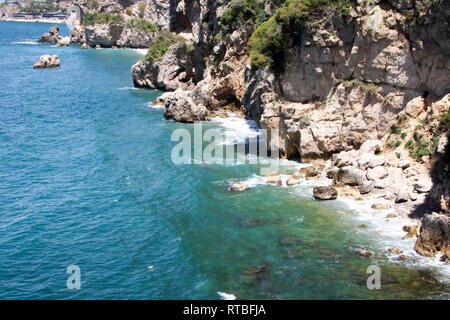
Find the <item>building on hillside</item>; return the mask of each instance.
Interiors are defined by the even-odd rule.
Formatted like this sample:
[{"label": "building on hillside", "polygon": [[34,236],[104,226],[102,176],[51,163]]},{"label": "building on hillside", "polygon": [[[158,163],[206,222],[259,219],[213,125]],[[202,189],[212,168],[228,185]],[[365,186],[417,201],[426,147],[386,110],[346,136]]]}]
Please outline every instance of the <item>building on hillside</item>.
[{"label": "building on hillside", "polygon": [[84,16],[82,8],[77,4],[74,4],[67,8],[67,13],[69,14],[68,18],[68,22],[76,26],[78,25],[82,25]]}]

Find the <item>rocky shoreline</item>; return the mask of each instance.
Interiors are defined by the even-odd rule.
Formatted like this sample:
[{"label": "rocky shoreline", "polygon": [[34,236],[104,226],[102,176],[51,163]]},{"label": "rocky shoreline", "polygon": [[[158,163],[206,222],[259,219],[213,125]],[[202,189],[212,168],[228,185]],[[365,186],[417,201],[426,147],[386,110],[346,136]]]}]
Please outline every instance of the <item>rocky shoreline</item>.
[{"label": "rocky shoreline", "polygon": [[[208,121],[208,112],[232,104],[242,109],[247,117],[254,120],[264,129],[279,129],[282,137],[278,143],[282,156],[289,159],[299,157],[314,168],[289,176],[289,185],[295,185],[302,179],[329,178],[332,185],[316,185],[316,199],[349,198],[359,200],[375,199],[372,210],[392,208],[396,213],[410,220],[410,224],[403,226],[409,237],[418,237],[415,251],[424,256],[440,251],[444,262],[448,263],[448,228],[436,231],[436,224],[426,223],[421,228],[421,220],[440,214],[441,223],[449,225],[449,180],[438,176],[433,166],[439,158],[445,158],[449,130],[442,127],[442,119],[449,113],[450,102],[448,73],[449,49],[445,37],[437,31],[447,28],[444,17],[438,12],[441,8],[430,6],[427,11],[418,12],[417,7],[396,1],[351,7],[349,18],[338,16],[323,17],[304,29],[304,39],[295,50],[286,50],[284,66],[289,66],[279,75],[266,70],[252,70],[245,48],[252,30],[237,30],[224,40],[211,42],[210,66],[203,72],[203,80],[196,80],[197,67],[187,66],[184,60],[195,55],[187,54],[183,42],[174,45],[156,62],[142,61],[132,67],[133,80],[137,86],[173,91],[163,95],[157,103],[165,105],[165,117],[181,122]],[[276,173],[265,178],[270,185],[281,186],[280,174]],[[242,191],[248,188],[244,180],[229,187],[233,191]],[[412,26],[405,19],[405,15],[412,12],[417,15]],[[193,35],[194,49],[202,36],[202,32]],[[436,239],[423,241],[421,234],[433,234]],[[429,247],[423,243],[432,241],[436,245]],[[401,259],[409,260],[404,254]]]},{"label": "rocky shoreline", "polygon": [[[448,2],[430,3],[423,1],[350,1],[347,8],[331,2],[327,7],[310,8],[311,14],[297,25],[294,33],[285,35],[286,39],[294,37],[290,46],[268,47],[275,51],[278,65],[257,67],[255,57],[251,55],[251,39],[272,29],[274,23],[280,23],[283,4],[260,0],[258,8],[245,8],[241,2],[218,1],[215,5],[209,1],[178,0],[170,3],[158,0],[148,0],[141,16],[154,24],[156,29],[141,31],[132,23],[104,23],[81,27],[71,33],[71,43],[82,43],[82,48],[103,47],[145,47],[152,53],[131,67],[134,86],[167,91],[154,103],[165,107],[165,118],[185,123],[210,120],[219,111],[238,110],[262,128],[280,130],[281,139],[267,142],[277,144],[281,158],[298,159],[312,165],[290,176],[286,183],[292,187],[302,180],[328,179],[328,185],[317,184],[314,189],[315,199],[326,200],[345,198],[360,200],[375,200],[373,210],[393,209],[395,213],[411,220],[405,227],[410,237],[418,236],[415,251],[424,256],[442,254],[444,263],[449,263],[450,188],[448,151],[450,94],[450,49],[448,35],[449,28],[446,13],[450,8]],[[132,21],[138,6],[106,0],[102,5],[104,13],[121,15],[123,21]],[[239,21],[235,13],[247,10],[260,12],[264,21]],[[275,172],[265,178],[268,184],[281,186],[280,174]],[[243,181],[231,186],[231,191],[243,191],[249,186]],[[268,48],[256,57],[264,59]],[[258,42],[271,40],[262,35]]]}]

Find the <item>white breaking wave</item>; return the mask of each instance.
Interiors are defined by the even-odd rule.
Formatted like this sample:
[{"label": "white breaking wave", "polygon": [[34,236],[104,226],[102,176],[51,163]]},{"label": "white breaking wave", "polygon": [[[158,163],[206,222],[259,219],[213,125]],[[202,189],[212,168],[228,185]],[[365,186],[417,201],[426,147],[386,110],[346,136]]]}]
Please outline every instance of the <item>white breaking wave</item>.
[{"label": "white breaking wave", "polygon": [[227,113],[228,117],[226,118],[216,117],[212,119],[212,121],[218,123],[219,127],[222,132],[224,138],[222,144],[226,145],[240,143],[245,143],[246,139],[251,140],[255,139],[261,135],[261,131],[256,122],[252,120],[248,120],[241,116],[233,113]]},{"label": "white breaking wave", "polygon": [[148,102],[150,103],[146,103],[145,105],[153,109],[161,110],[165,109],[165,106],[163,105],[152,105],[152,102]]},{"label": "white breaking wave", "polygon": [[233,294],[229,294],[222,292],[217,292],[217,293],[221,298],[223,300],[236,300],[237,298]]},{"label": "white breaking wave", "polygon": [[136,52],[137,52],[137,53],[142,55],[145,56],[147,54],[148,50],[149,49],[131,49]]},{"label": "white breaking wave", "polygon": [[130,90],[137,91],[144,90],[146,89],[140,88],[135,87],[127,86],[125,87],[118,88],[118,90]]},{"label": "white breaking wave", "polygon": [[33,45],[37,45],[40,44],[34,41],[19,41],[17,42],[13,42],[13,44],[24,44]]}]

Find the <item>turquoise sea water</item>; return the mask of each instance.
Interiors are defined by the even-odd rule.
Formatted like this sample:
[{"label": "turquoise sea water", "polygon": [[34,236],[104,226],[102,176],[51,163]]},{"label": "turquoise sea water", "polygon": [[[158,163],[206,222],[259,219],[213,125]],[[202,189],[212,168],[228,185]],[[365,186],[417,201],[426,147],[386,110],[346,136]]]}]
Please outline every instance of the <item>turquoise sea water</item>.
[{"label": "turquoise sea water", "polygon": [[[171,134],[176,127],[192,130],[192,126],[165,121],[161,110],[149,108],[147,104],[161,93],[149,90],[133,90],[129,67],[143,56],[132,50],[82,50],[77,46],[58,48],[51,45],[31,43],[52,26],[47,24],[0,22],[0,299],[219,299],[218,291],[233,294],[240,299],[422,299],[433,298],[448,299],[450,290],[435,268],[409,266],[389,260],[374,233],[358,228],[359,223],[351,219],[355,214],[338,202],[323,203],[312,200],[309,187],[283,188],[261,185],[244,192],[232,193],[227,190],[231,183],[251,178],[258,173],[258,166],[185,165],[177,166],[171,160]],[[366,267],[376,264],[382,269],[382,290],[368,290],[366,286]],[[32,66],[41,54],[59,54],[61,68],[33,70]],[[81,290],[68,290],[66,268],[75,264],[81,268]],[[356,256],[350,249],[357,245],[365,245],[376,253],[372,260]],[[263,277],[244,272],[265,264],[269,265]],[[67,28],[61,25],[61,33],[68,34]],[[204,125],[213,128],[217,122]]]}]

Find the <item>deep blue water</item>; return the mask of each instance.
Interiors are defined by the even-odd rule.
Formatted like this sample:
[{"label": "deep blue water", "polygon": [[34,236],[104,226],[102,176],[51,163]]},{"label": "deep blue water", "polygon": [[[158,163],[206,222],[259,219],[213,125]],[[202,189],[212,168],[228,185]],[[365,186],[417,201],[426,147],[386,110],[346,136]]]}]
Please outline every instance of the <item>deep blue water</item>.
[{"label": "deep blue water", "polygon": [[[175,165],[171,160],[171,134],[176,127],[192,130],[192,126],[165,121],[161,110],[151,109],[146,105],[161,93],[149,90],[132,90],[130,67],[143,56],[132,50],[82,50],[77,46],[58,48],[51,45],[22,43],[35,40],[52,25],[45,24],[0,22],[0,299],[217,299],[219,291],[233,294],[242,299],[286,299],[437,298],[448,297],[449,287],[437,280],[435,269],[411,268],[387,260],[376,242],[347,217],[354,214],[335,203],[327,204],[312,201],[308,187],[291,189],[262,185],[242,193],[232,193],[227,190],[231,182],[248,179],[258,170],[255,166]],[[366,268],[371,264],[382,265],[383,275],[392,279],[380,290],[371,291],[365,286]],[[41,54],[58,54],[62,67],[33,71],[32,66]],[[81,290],[68,290],[66,268],[75,264],[81,268]],[[349,248],[362,243],[377,252],[376,257],[368,260],[354,255]],[[246,275],[244,271],[257,267],[268,262],[268,268],[264,278]],[[61,25],[61,33],[68,34],[67,28]]]}]

